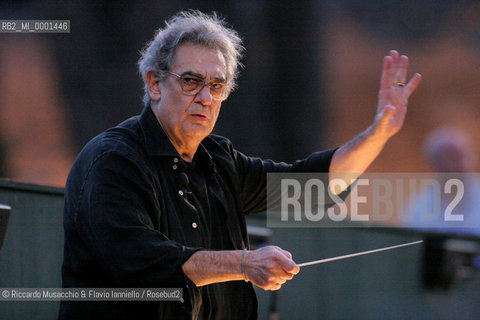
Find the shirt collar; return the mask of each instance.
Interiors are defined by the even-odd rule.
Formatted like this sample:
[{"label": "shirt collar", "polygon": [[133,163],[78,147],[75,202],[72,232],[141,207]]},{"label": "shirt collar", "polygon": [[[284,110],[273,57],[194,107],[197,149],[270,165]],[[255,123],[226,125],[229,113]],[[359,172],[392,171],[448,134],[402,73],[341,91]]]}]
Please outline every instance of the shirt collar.
[{"label": "shirt collar", "polygon": [[[174,147],[155,116],[150,106],[145,106],[140,116],[139,122],[143,132],[146,148],[149,155],[156,156],[169,156],[180,157],[177,151]],[[195,158],[199,158],[197,156],[205,157],[212,168],[213,166],[212,157],[205,147],[202,142],[199,146],[195,155]]]},{"label": "shirt collar", "polygon": [[150,106],[145,106],[140,116],[139,122],[143,132],[144,138],[145,143],[148,154],[154,156],[172,156],[179,157],[179,155],[156,118]]}]

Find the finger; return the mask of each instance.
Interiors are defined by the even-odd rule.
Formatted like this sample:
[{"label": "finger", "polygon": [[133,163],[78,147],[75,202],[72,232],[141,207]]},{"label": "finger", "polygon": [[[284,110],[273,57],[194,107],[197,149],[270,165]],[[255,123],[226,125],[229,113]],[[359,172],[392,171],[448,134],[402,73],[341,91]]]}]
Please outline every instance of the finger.
[{"label": "finger", "polygon": [[419,73],[416,73],[409,82],[406,86],[405,88],[407,92],[407,97],[411,95],[411,94],[418,86],[420,82],[422,77],[421,76]]},{"label": "finger", "polygon": [[397,83],[406,83],[406,79],[408,66],[408,57],[403,55],[400,58],[400,59],[397,71],[396,80]]},{"label": "finger", "polygon": [[292,259],[292,254],[289,252],[285,250],[280,248],[280,250],[288,259]]},{"label": "finger", "polygon": [[286,264],[281,264],[282,269],[288,274],[290,274],[297,275],[300,270],[300,268],[291,260],[290,260],[285,263]]},{"label": "finger", "polygon": [[278,250],[279,251],[283,250],[279,247],[274,245],[271,245],[266,247],[270,247],[277,251]]},{"label": "finger", "polygon": [[291,274],[296,274],[298,273],[300,269],[292,259],[292,257],[291,253],[285,250],[275,246],[275,247],[282,255],[278,257],[278,261],[281,267],[286,273]]},{"label": "finger", "polygon": [[399,53],[395,50],[391,50],[390,52],[390,56],[392,59],[392,64],[390,69],[389,70],[389,84],[392,85],[396,85],[396,79],[399,60]]},{"label": "finger", "polygon": [[394,50],[390,50],[390,55],[392,58],[395,64],[398,61],[399,55],[398,51]]},{"label": "finger", "polygon": [[275,284],[277,285],[273,285],[269,290],[274,291],[276,291],[280,289],[281,288],[281,284]]},{"label": "finger", "polygon": [[385,56],[383,62],[383,66],[381,78],[381,89],[384,90],[390,88],[391,84],[391,82],[389,78],[390,70],[391,70],[393,61],[392,62],[392,57],[388,56]]},{"label": "finger", "polygon": [[290,280],[294,277],[294,274],[292,273],[285,273],[285,275],[281,278],[285,280],[285,281]]},{"label": "finger", "polygon": [[298,274],[300,272],[300,268],[295,264],[295,268],[289,273],[292,273],[294,275]]},{"label": "finger", "polygon": [[294,273],[297,268],[298,268],[295,262],[289,258],[285,255],[283,253],[278,256],[277,257],[277,261],[280,267],[286,272],[290,273]]}]

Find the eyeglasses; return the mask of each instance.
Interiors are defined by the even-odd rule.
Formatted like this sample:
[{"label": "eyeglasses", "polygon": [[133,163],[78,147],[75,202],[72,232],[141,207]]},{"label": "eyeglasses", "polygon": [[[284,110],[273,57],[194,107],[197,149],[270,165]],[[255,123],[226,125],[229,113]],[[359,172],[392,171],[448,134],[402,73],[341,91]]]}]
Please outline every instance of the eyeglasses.
[{"label": "eyeglasses", "polygon": [[194,96],[198,94],[204,87],[209,87],[212,98],[216,100],[223,100],[227,98],[228,92],[226,83],[216,82],[208,83],[201,79],[197,77],[190,75],[181,75],[168,71],[164,71],[167,73],[172,75],[176,77],[180,80],[180,83],[183,93],[187,95]]}]

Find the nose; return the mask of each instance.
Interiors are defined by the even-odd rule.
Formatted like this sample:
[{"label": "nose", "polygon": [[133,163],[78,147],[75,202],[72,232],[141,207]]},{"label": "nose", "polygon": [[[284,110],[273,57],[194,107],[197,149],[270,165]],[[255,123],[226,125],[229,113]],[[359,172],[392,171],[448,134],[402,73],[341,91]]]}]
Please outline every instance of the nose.
[{"label": "nose", "polygon": [[195,102],[199,103],[203,105],[208,106],[212,104],[213,98],[210,91],[210,87],[206,84],[204,83],[203,87],[201,89],[195,96]]}]

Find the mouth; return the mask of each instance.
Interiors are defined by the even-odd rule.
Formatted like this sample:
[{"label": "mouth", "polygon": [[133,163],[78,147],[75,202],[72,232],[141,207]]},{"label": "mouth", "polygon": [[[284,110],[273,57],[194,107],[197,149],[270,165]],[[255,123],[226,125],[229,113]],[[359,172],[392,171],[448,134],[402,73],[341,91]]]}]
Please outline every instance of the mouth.
[{"label": "mouth", "polygon": [[192,113],[191,116],[192,116],[196,119],[206,121],[208,119],[206,115],[199,113]]}]

